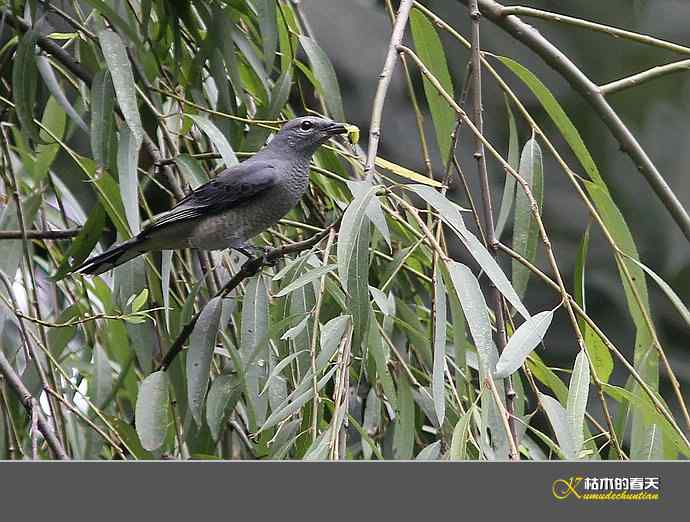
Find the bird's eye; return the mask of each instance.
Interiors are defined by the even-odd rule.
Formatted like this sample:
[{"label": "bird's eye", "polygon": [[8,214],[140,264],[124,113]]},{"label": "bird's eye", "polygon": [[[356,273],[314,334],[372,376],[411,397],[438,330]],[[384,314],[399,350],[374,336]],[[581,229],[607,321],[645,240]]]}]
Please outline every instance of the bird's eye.
[{"label": "bird's eye", "polygon": [[307,120],[306,120],[302,122],[300,126],[301,130],[306,131],[308,131],[312,129],[313,128],[313,124],[311,121]]}]

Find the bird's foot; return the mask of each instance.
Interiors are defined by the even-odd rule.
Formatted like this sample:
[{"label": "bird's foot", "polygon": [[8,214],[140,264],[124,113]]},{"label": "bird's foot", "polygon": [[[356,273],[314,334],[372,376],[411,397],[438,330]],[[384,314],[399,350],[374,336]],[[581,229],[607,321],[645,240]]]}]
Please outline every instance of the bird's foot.
[{"label": "bird's foot", "polygon": [[268,259],[268,255],[271,250],[271,248],[267,246],[258,247],[253,245],[246,244],[238,247],[233,248],[247,257],[251,260],[255,260],[260,259],[263,265],[270,266],[275,266],[275,260]]}]

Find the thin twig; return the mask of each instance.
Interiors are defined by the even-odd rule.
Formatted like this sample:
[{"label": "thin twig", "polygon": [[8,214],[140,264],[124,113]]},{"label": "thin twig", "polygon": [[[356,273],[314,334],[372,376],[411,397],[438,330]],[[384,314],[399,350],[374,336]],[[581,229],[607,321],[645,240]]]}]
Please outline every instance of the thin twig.
[{"label": "thin twig", "polygon": [[[275,248],[270,249],[262,256],[248,259],[242,266],[238,272],[217,292],[216,297],[225,297],[243,281],[259,272],[263,267],[268,266],[280,258],[292,253],[297,253],[308,249],[317,244],[329,234],[331,229],[339,225],[339,221],[317,234],[306,240]],[[174,359],[182,349],[184,344],[191,334],[200,315],[198,314],[186,324],[163,359],[157,370],[167,370]]]},{"label": "thin twig", "polygon": [[38,403],[25,386],[18,375],[14,370],[5,356],[3,351],[0,349],[0,370],[26,410],[31,415],[35,414],[37,418],[37,425],[38,429],[41,433],[57,458],[61,460],[70,460],[63,446],[56,436],[52,428],[40,409]]},{"label": "thin twig", "polygon": [[[472,71],[473,118],[476,129],[474,157],[477,163],[482,199],[482,205],[484,217],[484,231],[488,247],[495,260],[498,252],[496,245],[495,229],[490,188],[484,146],[481,138],[483,134],[482,95],[482,69],[480,43],[480,19],[481,15],[477,5],[477,0],[470,0],[470,14],[472,29],[471,43]],[[490,297],[495,318],[496,332],[496,343],[500,354],[505,348],[507,341],[501,294],[495,284],[489,283]],[[517,434],[514,420],[515,394],[510,375],[506,379],[506,408],[508,412],[508,421],[513,441],[517,439]],[[519,454],[515,453],[511,456],[519,460]]]},{"label": "thin twig", "polygon": [[512,15],[521,15],[569,25],[594,31],[603,33],[615,38],[622,38],[674,52],[681,54],[690,55],[690,48],[672,42],[647,35],[626,30],[594,22],[557,13],[521,6],[507,6],[503,8],[503,16]]},{"label": "thin twig", "polygon": [[364,171],[364,175],[368,179],[372,177],[380,139],[382,115],[388,89],[395,66],[397,57],[396,48],[402,41],[410,10],[413,4],[412,0],[402,0],[399,7],[392,33],[386,57],[382,71],[380,75],[374,99],[370,121],[369,141],[367,154]]},{"label": "thin twig", "polygon": [[[648,182],[686,237],[690,242],[690,216],[640,144],[605,98],[596,84],[587,76],[559,49],[534,28],[510,12],[508,8],[492,0],[477,0],[482,14],[516,39],[530,48],[558,73],[577,91],[582,95],[619,143],[620,147],[630,158]],[[458,0],[467,7],[472,0]]]},{"label": "thin twig", "polygon": [[[82,228],[72,228],[74,229],[52,230],[26,230],[25,235],[26,239],[55,240],[66,239],[76,237],[81,232]],[[4,230],[0,232],[0,240],[12,240],[23,239],[23,235],[21,230]]]},{"label": "thin twig", "polygon": [[600,86],[599,90],[603,95],[607,96],[625,89],[635,87],[641,84],[661,77],[672,73],[685,72],[690,70],[690,59],[687,59],[663,65],[657,66],[633,75],[605,84]]}]

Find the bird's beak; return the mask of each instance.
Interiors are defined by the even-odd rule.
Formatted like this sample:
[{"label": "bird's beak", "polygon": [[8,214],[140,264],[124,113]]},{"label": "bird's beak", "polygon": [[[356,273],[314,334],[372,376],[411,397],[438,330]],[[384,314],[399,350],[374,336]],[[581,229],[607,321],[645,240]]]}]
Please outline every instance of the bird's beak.
[{"label": "bird's beak", "polygon": [[343,124],[339,123],[333,123],[333,124],[326,128],[326,132],[330,135],[346,134],[348,131],[347,127]]}]

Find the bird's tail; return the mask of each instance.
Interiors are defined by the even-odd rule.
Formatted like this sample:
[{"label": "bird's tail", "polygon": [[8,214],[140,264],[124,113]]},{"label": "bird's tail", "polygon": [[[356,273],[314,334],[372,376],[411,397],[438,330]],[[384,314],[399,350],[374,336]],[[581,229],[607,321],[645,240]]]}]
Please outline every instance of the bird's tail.
[{"label": "bird's tail", "polygon": [[97,275],[105,272],[138,256],[145,252],[145,249],[140,248],[145,239],[136,237],[115,245],[103,253],[90,258],[72,271],[90,275]]}]

